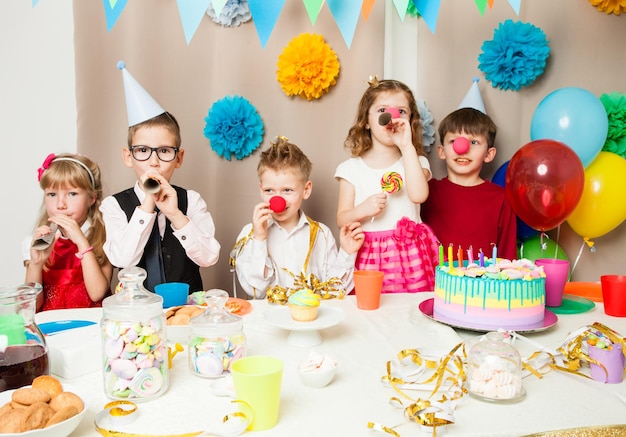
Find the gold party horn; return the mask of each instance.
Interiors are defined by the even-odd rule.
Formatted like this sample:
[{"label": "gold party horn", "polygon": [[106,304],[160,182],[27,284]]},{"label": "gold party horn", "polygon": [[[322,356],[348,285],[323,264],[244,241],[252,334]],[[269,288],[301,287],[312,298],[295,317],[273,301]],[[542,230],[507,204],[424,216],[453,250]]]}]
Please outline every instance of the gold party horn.
[{"label": "gold party horn", "polygon": [[146,193],[151,194],[155,194],[159,192],[161,188],[161,184],[160,183],[157,179],[148,177],[143,183],[143,189]]}]

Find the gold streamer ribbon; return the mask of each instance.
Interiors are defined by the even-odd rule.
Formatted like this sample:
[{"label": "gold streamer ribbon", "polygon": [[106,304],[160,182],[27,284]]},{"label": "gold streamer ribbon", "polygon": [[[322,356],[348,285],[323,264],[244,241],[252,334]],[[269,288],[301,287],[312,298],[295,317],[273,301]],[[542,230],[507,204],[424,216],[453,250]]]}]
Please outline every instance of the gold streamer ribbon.
[{"label": "gold streamer ribbon", "polygon": [[[416,349],[404,349],[397,354],[398,362],[402,364],[408,361],[418,367],[420,377],[425,370],[433,370],[432,374],[421,381],[411,381],[395,375],[390,360],[386,364],[386,374],[380,379],[386,383],[397,393],[411,402],[405,406],[399,397],[391,397],[389,401],[394,406],[404,408],[404,415],[406,419],[432,429],[432,435],[436,437],[436,428],[454,423],[453,410],[457,401],[469,392],[463,386],[466,379],[465,366],[467,356],[465,343],[459,343],[441,360],[433,360],[425,357]],[[626,339],[615,331],[596,321],[593,325],[582,327],[571,336],[555,351],[563,355],[563,365],[559,365],[554,354],[543,350],[533,352],[522,364],[522,368],[538,378],[542,378],[544,373],[554,370],[562,371],[587,378],[591,377],[580,371],[582,363],[603,365],[590,357],[584,352],[583,343],[590,334],[600,333],[605,336],[614,344],[622,344],[622,352],[626,359]],[[427,399],[414,399],[405,393],[401,388],[413,385],[432,384],[436,384]],[[368,428],[400,437],[399,433],[389,427],[373,422],[368,422]],[[440,398],[436,401],[430,399],[439,394]],[[521,335],[511,332],[515,337],[523,339]],[[446,391],[440,394],[444,385]]]},{"label": "gold streamer ribbon", "polygon": [[115,430],[115,428],[119,428],[132,423],[138,418],[138,406],[132,402],[120,400],[106,404],[101,412],[96,415],[95,422],[95,428],[103,437],[161,437],[165,436],[174,437],[193,437],[201,435],[219,437],[231,437],[239,435],[245,431],[253,419],[253,413],[249,404],[241,400],[234,400],[231,402],[240,404],[241,411],[231,413],[223,418],[222,423],[225,423],[231,420],[236,420],[232,428],[209,432],[202,431],[173,434],[170,433],[161,435],[157,434],[133,433]]}]

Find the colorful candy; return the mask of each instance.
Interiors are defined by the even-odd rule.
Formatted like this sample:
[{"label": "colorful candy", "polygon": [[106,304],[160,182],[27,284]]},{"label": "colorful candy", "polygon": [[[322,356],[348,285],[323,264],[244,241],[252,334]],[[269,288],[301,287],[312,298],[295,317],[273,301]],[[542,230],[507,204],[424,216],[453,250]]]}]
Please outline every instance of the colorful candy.
[{"label": "colorful candy", "polygon": [[122,321],[105,319],[103,323],[104,348],[106,363],[104,374],[106,394],[114,398],[125,398],[139,400],[150,398],[167,388],[168,380],[167,365],[163,321],[164,317],[156,317],[149,320],[140,322]]},{"label": "colorful candy", "polygon": [[382,190],[387,193],[392,194],[400,191],[403,185],[403,181],[402,177],[399,173],[392,171],[385,173],[382,177],[380,182]]},{"label": "colorful candy", "polygon": [[192,337],[189,343],[189,355],[190,365],[193,371],[200,376],[207,377],[215,377],[220,376],[226,372],[230,372],[231,365],[235,360],[245,356],[245,339],[243,335],[237,334],[228,337],[216,337],[212,338],[200,337]]}]

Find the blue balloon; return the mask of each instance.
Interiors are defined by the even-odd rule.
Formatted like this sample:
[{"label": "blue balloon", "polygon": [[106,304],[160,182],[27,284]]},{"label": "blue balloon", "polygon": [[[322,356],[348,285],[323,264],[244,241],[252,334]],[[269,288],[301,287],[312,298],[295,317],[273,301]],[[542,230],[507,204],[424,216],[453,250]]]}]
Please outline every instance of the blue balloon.
[{"label": "blue balloon", "polygon": [[531,140],[550,139],[562,142],[571,148],[578,155],[584,167],[588,166],[597,156],[605,143],[608,131],[608,117],[605,109],[600,99],[585,89],[573,87],[568,87],[555,90],[544,98],[537,107],[531,120],[530,133]]},{"label": "blue balloon", "polygon": [[[516,235],[517,239],[521,241],[525,241],[530,238],[538,234],[540,232],[527,225],[524,221],[517,217],[517,231]],[[506,172],[510,161],[507,161],[499,167],[494,174],[491,181],[496,184],[500,186],[504,187],[505,185]]]}]

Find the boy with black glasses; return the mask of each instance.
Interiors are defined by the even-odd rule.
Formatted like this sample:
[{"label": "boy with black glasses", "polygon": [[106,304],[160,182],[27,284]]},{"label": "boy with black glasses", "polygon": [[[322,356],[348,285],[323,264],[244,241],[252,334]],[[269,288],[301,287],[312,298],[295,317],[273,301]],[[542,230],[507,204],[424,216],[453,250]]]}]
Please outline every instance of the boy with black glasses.
[{"label": "boy with black glasses", "polygon": [[[174,116],[162,109],[129,74],[122,63],[129,121],[128,146],[122,149],[122,157],[126,166],[133,169],[138,179],[133,187],[104,199],[101,206],[107,234],[104,250],[113,266],[124,268],[137,265],[147,270],[147,278],[144,284],[149,290],[154,291],[154,286],[164,282],[184,282],[190,285],[189,293],[204,290],[199,268],[211,266],[218,261],[220,245],[214,237],[215,227],[205,202],[197,192],[170,185],[170,180],[175,170],[183,164],[184,152],[181,145],[180,127]],[[129,93],[137,94],[138,86],[144,101],[136,99],[130,105]],[[157,188],[148,190],[148,186]]]}]

